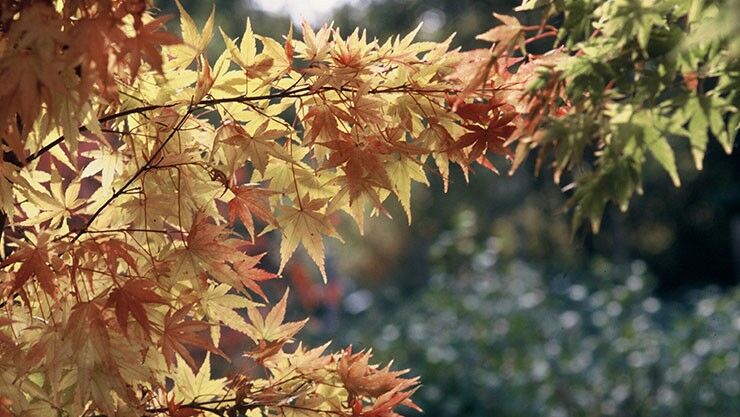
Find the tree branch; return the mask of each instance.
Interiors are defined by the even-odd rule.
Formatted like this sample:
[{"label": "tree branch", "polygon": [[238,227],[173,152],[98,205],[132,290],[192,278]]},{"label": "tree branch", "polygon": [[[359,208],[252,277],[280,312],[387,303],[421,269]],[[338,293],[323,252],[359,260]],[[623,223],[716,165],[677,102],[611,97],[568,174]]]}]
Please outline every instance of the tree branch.
[{"label": "tree branch", "polygon": [[[246,95],[216,99],[203,100],[196,105],[192,110],[199,108],[212,107],[220,104],[235,103],[244,103],[264,100],[284,98],[296,98],[305,97],[328,91],[335,91],[356,92],[357,90],[349,88],[324,87],[312,91],[310,85],[296,89],[290,88],[277,93],[254,96],[246,96]],[[115,113],[99,118],[97,122],[102,123],[130,115],[135,114],[139,114],[155,110],[174,107],[183,102],[158,105],[150,105],[138,107]],[[411,88],[405,84],[401,86],[386,88],[377,88],[369,90],[367,94],[383,94],[403,92],[434,93],[446,93],[457,92],[453,90],[417,89]],[[29,156],[22,162],[15,158],[9,161],[20,167],[24,166],[32,162],[48,152],[55,147],[64,142],[65,137],[62,135]],[[77,130],[81,133],[90,130],[81,125]]]},{"label": "tree branch", "polygon": [[122,187],[111,195],[93,214],[87,221],[83,227],[78,231],[72,240],[72,244],[83,234],[84,234],[97,217],[101,214],[103,210],[113,202],[116,198],[125,193],[130,185],[140,176],[145,172],[155,166],[152,164],[164,148],[185,123],[193,110],[192,104],[177,124],[170,133],[155,151],[154,151],[145,164],[140,167],[132,177],[131,176]]}]

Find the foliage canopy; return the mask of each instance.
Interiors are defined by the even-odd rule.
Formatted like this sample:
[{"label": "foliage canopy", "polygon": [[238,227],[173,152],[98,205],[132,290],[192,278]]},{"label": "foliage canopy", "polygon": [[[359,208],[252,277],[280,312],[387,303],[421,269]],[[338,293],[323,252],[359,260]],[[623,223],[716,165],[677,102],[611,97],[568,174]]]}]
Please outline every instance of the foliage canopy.
[{"label": "foliage canopy", "polygon": [[[552,165],[556,181],[575,170],[573,202],[575,225],[588,218],[596,230],[605,204],[612,200],[624,208],[639,186],[642,168],[649,154],[679,183],[671,142],[687,137],[699,169],[710,133],[730,152],[738,127],[738,52],[728,30],[708,34],[724,3],[689,1],[526,1],[520,9],[539,9],[541,23],[527,26],[512,16],[494,15],[502,23],[478,37],[491,47],[464,52],[451,48],[453,37],[441,42],[413,42],[417,31],[381,42],[358,30],[344,37],[338,28],[303,25],[300,40],[291,31],[280,41],[254,34],[249,19],[238,41],[221,32],[227,48],[211,66],[204,53],[216,31],[213,13],[200,28],[180,5],[181,39],[163,30],[164,17],[153,17],[145,0],[20,0],[3,3],[0,13],[1,128],[4,154],[0,167],[3,253],[0,275],[0,415],[290,415],[395,416],[398,406],[416,407],[410,399],[419,382],[402,371],[371,364],[371,352],[289,346],[305,321],[285,322],[287,294],[272,306],[260,285],[278,275],[261,269],[252,245],[257,235],[275,230],[280,236],[280,273],[299,246],[303,246],[324,277],[324,237],[341,238],[333,226],[338,213],[345,213],[362,229],[366,214],[385,214],[384,202],[393,195],[411,220],[411,183],[427,183],[428,159],[446,184],[453,165],[467,175],[477,165],[496,172],[507,158],[512,172],[535,150],[539,166]],[[227,378],[211,377],[211,355],[226,356],[219,347],[222,327],[240,332],[253,342],[246,365]],[[544,39],[555,41],[551,52],[529,54],[529,44]],[[193,351],[208,352],[200,365]],[[236,232],[241,223],[248,235]]]}]

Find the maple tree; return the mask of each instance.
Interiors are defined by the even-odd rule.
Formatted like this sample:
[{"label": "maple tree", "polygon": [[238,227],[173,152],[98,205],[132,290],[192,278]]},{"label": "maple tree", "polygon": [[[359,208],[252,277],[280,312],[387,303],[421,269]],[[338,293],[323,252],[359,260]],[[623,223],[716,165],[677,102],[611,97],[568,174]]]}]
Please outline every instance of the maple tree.
[{"label": "maple tree", "polygon": [[[494,172],[509,162],[513,172],[532,150],[538,150],[538,166],[550,161],[557,182],[568,170],[590,168],[592,172],[574,179],[575,222],[588,216],[596,228],[605,204],[614,200],[624,208],[636,189],[646,154],[652,154],[678,184],[669,136],[689,136],[699,168],[710,130],[729,152],[737,129],[737,55],[725,35],[702,37],[703,19],[717,17],[718,5],[666,0],[636,25],[623,24],[645,5],[627,1],[586,2],[597,27],[571,31],[575,12],[558,2],[526,1],[522,9],[541,7],[541,23],[528,26],[511,16],[495,15],[502,24],[479,36],[492,47],[464,52],[451,48],[453,37],[441,42],[414,42],[416,31],[381,42],[356,29],[348,37],[327,24],[316,31],[304,22],[300,39],[291,31],[280,41],[254,34],[249,19],[238,41],[220,31],[227,48],[211,66],[205,52],[215,32],[214,12],[200,29],[179,3],[181,37],[168,33],[147,0],[19,0],[3,3],[0,13],[1,128],[4,154],[0,166],[3,254],[0,276],[0,415],[174,415],[396,416],[400,406],[416,408],[411,399],[419,380],[371,362],[370,351],[326,353],[327,345],[312,349],[292,342],[305,321],[284,322],[288,293],[273,306],[260,285],[278,277],[299,246],[303,246],[325,280],[324,237],[341,238],[335,227],[336,215],[343,212],[362,229],[366,214],[385,214],[384,201],[396,197],[411,221],[411,183],[426,183],[431,162],[447,188],[452,165],[467,175],[478,165]],[[678,56],[651,93],[661,98],[662,87],[681,90],[686,99],[638,107],[624,91],[627,80],[608,72],[595,82],[590,78],[603,60],[633,59],[637,70],[648,68],[653,31],[668,39],[664,48]],[[219,347],[223,327],[242,333],[254,345],[244,352],[248,364],[221,379],[211,375],[211,355],[227,356]],[[270,232],[280,235],[280,264],[276,273],[265,271],[253,249],[256,236]],[[544,54],[528,53],[528,44],[544,39],[554,40],[555,48]],[[637,41],[636,47],[614,41],[617,34]],[[550,24],[553,16],[565,19],[561,30]],[[192,354],[207,352],[201,364]],[[591,161],[584,157],[586,148],[594,150]]]}]

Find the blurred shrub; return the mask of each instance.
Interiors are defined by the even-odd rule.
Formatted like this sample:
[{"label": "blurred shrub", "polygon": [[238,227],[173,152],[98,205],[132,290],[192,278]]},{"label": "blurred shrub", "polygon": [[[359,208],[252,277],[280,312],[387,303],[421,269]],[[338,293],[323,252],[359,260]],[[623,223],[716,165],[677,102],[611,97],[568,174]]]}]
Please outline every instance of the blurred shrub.
[{"label": "blurred shrub", "polygon": [[442,236],[431,251],[438,264],[427,290],[393,308],[376,304],[343,332],[349,342],[376,347],[378,353],[418,372],[424,384],[417,396],[426,416],[672,416],[740,416],[740,289],[723,294],[707,291],[692,294],[684,303],[667,303],[650,296],[652,282],[642,261],[618,268],[605,261],[592,261],[589,273],[544,279],[538,272],[520,261],[500,262],[495,238],[479,249],[466,237],[464,217],[458,230]]}]

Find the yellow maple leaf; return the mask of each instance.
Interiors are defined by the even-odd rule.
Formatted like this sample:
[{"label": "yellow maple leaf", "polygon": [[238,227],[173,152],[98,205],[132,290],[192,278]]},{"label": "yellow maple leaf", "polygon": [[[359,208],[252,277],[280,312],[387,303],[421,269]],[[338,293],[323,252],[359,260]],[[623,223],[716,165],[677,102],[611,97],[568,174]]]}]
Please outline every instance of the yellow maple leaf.
[{"label": "yellow maple leaf", "polygon": [[270,311],[264,318],[254,304],[247,307],[248,315],[251,321],[250,325],[253,334],[258,339],[269,341],[275,341],[283,339],[289,339],[297,333],[301,329],[308,319],[296,322],[283,323],[287,305],[287,300],[289,293],[289,289],[287,289],[281,299]]},{"label": "yellow maple leaf", "polygon": [[220,31],[232,60],[243,69],[246,71],[249,67],[255,65],[256,47],[255,35],[252,30],[250,18],[247,18],[244,34],[243,33],[238,49],[235,43],[223,30],[219,28]]},{"label": "yellow maple leaf", "polygon": [[[227,293],[231,287],[225,284],[221,284],[216,286],[210,286],[208,290],[203,293],[199,303],[205,314],[211,322],[220,322],[232,329],[251,336],[252,329],[245,320],[235,309],[254,307],[256,304],[244,296]],[[213,327],[218,330],[218,325]],[[220,337],[220,332],[216,335]],[[217,340],[213,342],[217,345]]]},{"label": "yellow maple leaf", "polygon": [[174,392],[175,398],[178,402],[185,403],[197,400],[207,400],[221,396],[225,392],[226,378],[211,379],[211,372],[210,353],[207,353],[204,360],[197,373],[194,373],[184,359],[178,356],[177,361],[177,366],[173,378],[177,383],[174,387]]},{"label": "yellow maple leaf", "polygon": [[398,198],[403,208],[406,213],[409,224],[411,223],[411,182],[414,181],[422,183],[429,186],[429,184],[422,164],[411,158],[402,157],[397,160],[393,161],[387,165],[387,170],[388,176],[393,186],[393,190]]},{"label": "yellow maple leaf", "polygon": [[331,223],[327,215],[321,210],[326,203],[326,199],[310,199],[307,194],[300,202],[299,207],[283,206],[281,210],[282,214],[277,221],[282,226],[282,237],[280,249],[281,261],[279,273],[283,270],[287,262],[301,243],[311,258],[318,267],[326,283],[323,236],[330,236],[342,240]]},{"label": "yellow maple leaf", "polygon": [[208,19],[203,27],[203,31],[199,32],[195,23],[192,18],[183,7],[179,0],[175,0],[180,13],[181,30],[183,39],[183,44],[174,45],[171,50],[174,56],[168,63],[168,69],[182,69],[188,67],[198,55],[202,54],[206,49],[212,37],[214,25],[215,5],[212,9]]}]

